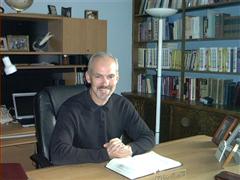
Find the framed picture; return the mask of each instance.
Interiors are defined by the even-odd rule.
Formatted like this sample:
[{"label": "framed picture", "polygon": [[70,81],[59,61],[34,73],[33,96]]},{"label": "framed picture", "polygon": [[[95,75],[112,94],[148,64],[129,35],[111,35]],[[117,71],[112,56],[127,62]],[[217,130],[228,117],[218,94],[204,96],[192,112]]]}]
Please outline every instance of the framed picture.
[{"label": "framed picture", "polygon": [[84,14],[85,19],[98,19],[98,11],[94,10],[86,10],[85,9]]},{"label": "framed picture", "polygon": [[216,159],[220,162],[224,162],[226,160],[227,156],[227,142],[224,140],[222,140],[219,144],[219,145],[215,154]]},{"label": "framed picture", "polygon": [[26,35],[7,35],[7,39],[8,47],[9,51],[29,51],[29,37]]},{"label": "framed picture", "polygon": [[61,15],[67,17],[71,17],[71,9],[73,8],[69,7],[62,7],[61,10]]},{"label": "framed picture", "polygon": [[48,5],[48,10],[50,15],[57,15],[57,13],[56,6],[52,5]]},{"label": "framed picture", "polygon": [[0,50],[3,51],[7,51],[8,49],[7,42],[5,37],[0,37]]},{"label": "framed picture", "polygon": [[231,146],[231,147],[236,146],[234,145],[240,142],[240,124],[237,125],[237,126],[231,134],[229,138],[227,140],[227,144]]},{"label": "framed picture", "polygon": [[223,167],[229,163],[232,159],[233,158],[234,158],[236,163],[239,164],[240,164],[240,148],[239,150],[240,142],[240,124],[238,124],[236,128],[233,131],[227,140],[223,140],[221,141],[215,154],[215,156],[219,162],[221,162]]},{"label": "framed picture", "polygon": [[231,116],[226,116],[228,117],[225,117],[216,131],[213,136],[212,141],[214,143],[217,145],[219,145],[219,144],[222,140],[226,140],[232,132],[235,127],[236,127],[238,123],[238,119]]}]

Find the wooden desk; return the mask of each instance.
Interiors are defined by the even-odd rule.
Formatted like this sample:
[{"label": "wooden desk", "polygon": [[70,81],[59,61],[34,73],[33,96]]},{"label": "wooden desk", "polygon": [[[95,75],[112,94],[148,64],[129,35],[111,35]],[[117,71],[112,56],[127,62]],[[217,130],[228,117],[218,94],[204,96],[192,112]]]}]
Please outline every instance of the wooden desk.
[{"label": "wooden desk", "polygon": [[[197,136],[168,142],[157,145],[154,149],[154,151],[160,153],[158,154],[164,155],[177,160],[183,163],[183,167],[187,169],[185,177],[179,179],[196,180],[210,180],[214,179],[214,175],[218,173],[223,170],[226,170],[240,174],[240,166],[233,163],[231,163],[223,169],[219,164],[215,158],[214,155],[217,147],[211,142],[211,137],[201,135]],[[49,179],[53,180],[62,179],[72,179],[76,180],[81,179],[126,179],[126,178],[104,167],[106,165],[106,161],[105,163],[95,164],[84,164],[63,166],[41,169],[27,172],[28,177],[32,180],[36,180]],[[154,175],[150,175],[141,179],[154,179]]]},{"label": "wooden desk", "polygon": [[[0,145],[1,157],[0,156],[1,162],[7,163],[5,162],[14,162],[21,163],[21,164],[25,170],[32,170],[35,168],[32,164],[32,161],[30,160],[30,156],[34,153],[35,149],[36,140],[35,135],[35,127],[28,127],[24,128],[18,123],[8,123],[10,124],[1,125],[0,141]],[[17,137],[19,136],[23,136],[25,135],[30,137]],[[6,138],[6,137],[10,137],[12,136],[14,138]],[[3,139],[4,136],[6,139]]]}]

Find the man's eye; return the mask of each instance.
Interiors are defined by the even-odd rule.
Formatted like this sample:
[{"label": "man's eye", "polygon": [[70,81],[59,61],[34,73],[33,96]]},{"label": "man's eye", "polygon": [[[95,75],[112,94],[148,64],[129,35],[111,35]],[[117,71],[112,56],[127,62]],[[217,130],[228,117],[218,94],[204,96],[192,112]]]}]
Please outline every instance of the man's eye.
[{"label": "man's eye", "polygon": [[116,76],[114,75],[109,75],[108,78],[110,79],[112,79]]},{"label": "man's eye", "polygon": [[98,75],[95,75],[95,78],[100,78],[102,76]]}]

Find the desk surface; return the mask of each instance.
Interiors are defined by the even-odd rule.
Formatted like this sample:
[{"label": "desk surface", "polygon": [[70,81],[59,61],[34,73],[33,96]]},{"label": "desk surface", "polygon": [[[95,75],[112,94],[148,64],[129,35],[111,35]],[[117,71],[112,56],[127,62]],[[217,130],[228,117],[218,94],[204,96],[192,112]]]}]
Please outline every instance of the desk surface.
[{"label": "desk surface", "polygon": [[[183,166],[186,170],[186,176],[179,179],[196,180],[213,180],[215,175],[221,171],[225,170],[233,172],[240,174],[240,165],[237,165],[232,162],[223,169],[217,161],[214,156],[217,148],[211,141],[211,137],[201,135],[192,137],[159,144],[154,149],[154,151],[160,154],[174,159],[183,163]],[[106,168],[105,169],[106,161],[105,163],[95,164],[85,164],[62,166],[35,170],[27,172],[29,179],[34,180],[49,179],[53,180],[62,179],[62,180],[67,179],[77,179],[75,180],[82,179],[126,179],[126,178]],[[154,179],[154,175],[150,175],[140,179]]]},{"label": "desk surface", "polygon": [[[5,147],[18,145],[34,143],[36,142],[35,133],[35,127],[23,127],[18,123],[7,123],[9,124],[0,125],[0,138],[1,136],[0,143],[0,147]],[[4,137],[15,137],[13,138],[1,139]],[[24,137],[25,136],[30,136],[28,137]],[[20,137],[21,135],[22,137]]]}]

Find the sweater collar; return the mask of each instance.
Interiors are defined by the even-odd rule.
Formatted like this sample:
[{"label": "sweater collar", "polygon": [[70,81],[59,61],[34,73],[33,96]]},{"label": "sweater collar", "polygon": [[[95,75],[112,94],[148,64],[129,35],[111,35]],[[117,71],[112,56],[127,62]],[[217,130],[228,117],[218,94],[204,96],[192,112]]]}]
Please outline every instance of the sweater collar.
[{"label": "sweater collar", "polygon": [[89,110],[93,112],[101,108],[102,109],[107,110],[107,111],[111,109],[112,107],[112,96],[114,95],[111,95],[111,96],[105,105],[101,106],[97,105],[92,99],[90,93],[90,89],[89,89],[84,93],[86,93],[86,97],[85,95],[86,101],[84,102],[83,100],[83,102]]}]

